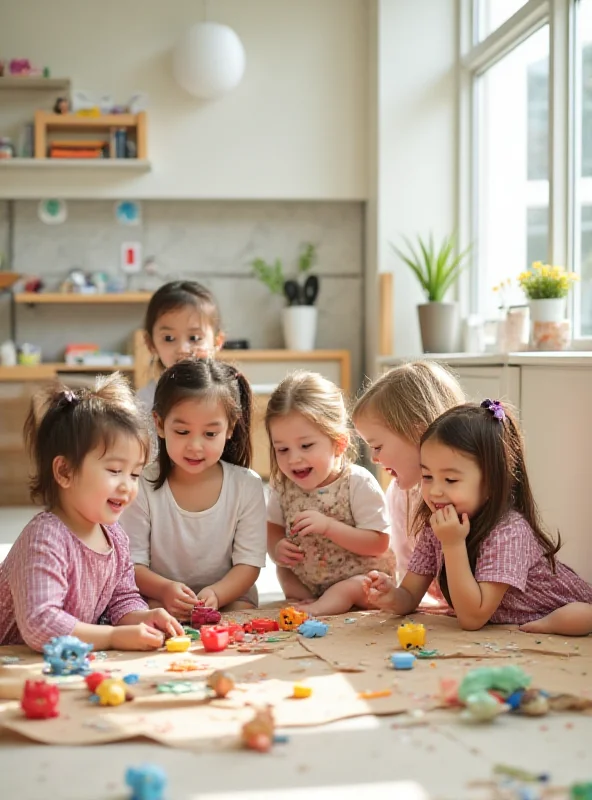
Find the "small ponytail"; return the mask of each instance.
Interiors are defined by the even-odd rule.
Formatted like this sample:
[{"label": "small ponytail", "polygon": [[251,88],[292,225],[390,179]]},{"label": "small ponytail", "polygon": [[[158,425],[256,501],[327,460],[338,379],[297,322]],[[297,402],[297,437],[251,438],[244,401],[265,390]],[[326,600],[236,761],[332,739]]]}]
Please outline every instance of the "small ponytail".
[{"label": "small ponytail", "polygon": [[222,459],[230,463],[250,469],[252,460],[251,425],[253,404],[251,387],[245,376],[234,367],[227,365],[229,370],[233,371],[237,384],[240,401],[241,413],[235,423],[233,432],[224,449]]}]

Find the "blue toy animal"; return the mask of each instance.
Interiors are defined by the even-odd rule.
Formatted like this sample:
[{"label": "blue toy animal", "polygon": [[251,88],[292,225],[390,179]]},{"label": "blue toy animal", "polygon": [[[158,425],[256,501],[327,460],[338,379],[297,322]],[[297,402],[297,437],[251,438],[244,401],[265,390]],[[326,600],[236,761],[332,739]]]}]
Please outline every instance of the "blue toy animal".
[{"label": "blue toy animal", "polygon": [[85,643],[76,637],[68,635],[53,638],[43,646],[44,660],[49,666],[51,674],[58,675],[84,675],[90,671],[90,663],[86,655],[93,649],[92,644]]},{"label": "blue toy animal", "polygon": [[131,767],[126,770],[126,785],[130,786],[132,790],[132,795],[131,800],[163,800],[165,790],[167,782],[167,777],[165,772],[161,767],[151,764],[146,764],[138,767]]}]

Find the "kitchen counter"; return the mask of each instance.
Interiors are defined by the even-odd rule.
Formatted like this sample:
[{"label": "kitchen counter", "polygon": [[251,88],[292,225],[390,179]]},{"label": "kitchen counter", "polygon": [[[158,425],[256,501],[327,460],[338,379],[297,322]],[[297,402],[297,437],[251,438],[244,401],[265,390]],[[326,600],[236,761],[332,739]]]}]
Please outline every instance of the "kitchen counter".
[{"label": "kitchen counter", "polygon": [[533,351],[524,351],[522,352],[471,354],[472,353],[422,354],[413,357],[393,356],[382,356],[378,358],[378,363],[381,368],[398,365],[404,362],[415,360],[435,360],[454,367],[469,366],[483,366],[500,367],[507,366],[558,367],[562,366],[571,367],[592,367],[592,351],[567,351],[555,352]]}]

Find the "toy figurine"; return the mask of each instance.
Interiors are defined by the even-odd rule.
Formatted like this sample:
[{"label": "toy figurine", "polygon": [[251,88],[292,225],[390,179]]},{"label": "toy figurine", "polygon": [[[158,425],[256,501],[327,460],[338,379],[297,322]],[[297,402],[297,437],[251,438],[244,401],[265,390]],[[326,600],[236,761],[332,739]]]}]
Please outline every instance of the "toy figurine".
[{"label": "toy figurine", "polygon": [[242,728],[242,739],[245,747],[262,752],[268,752],[272,746],[274,737],[275,723],[271,706],[269,705],[263,709],[256,710],[252,720],[244,724]]},{"label": "toy figurine", "polygon": [[398,636],[399,642],[402,648],[408,650],[414,648],[423,648],[425,644],[425,629],[423,624],[409,623],[404,623],[398,626]]},{"label": "toy figurine", "polygon": [[308,618],[308,614],[301,612],[290,606],[281,609],[279,613],[279,627],[285,631],[292,631],[297,629]]},{"label": "toy figurine", "polygon": [[59,716],[58,703],[59,705],[59,688],[55,685],[50,684],[43,680],[36,681],[32,680],[26,680],[21,701],[21,707],[28,719],[44,719],[53,718]]},{"label": "toy figurine", "polygon": [[139,767],[131,767],[126,770],[125,780],[126,784],[132,789],[132,795],[130,800],[163,800],[167,781],[167,777],[165,771],[159,766],[150,764],[146,764]]},{"label": "toy figurine", "polygon": [[64,97],[58,97],[55,102],[53,109],[53,113],[61,115],[68,114],[70,110],[70,104],[68,99]]},{"label": "toy figurine", "polygon": [[328,630],[328,624],[316,619],[308,619],[298,627],[297,632],[306,638],[324,637]]},{"label": "toy figurine", "polygon": [[207,685],[213,690],[217,697],[226,697],[235,687],[235,682],[233,677],[230,673],[223,671],[216,671],[210,675],[207,681]]},{"label": "toy figurine", "polygon": [[100,705],[107,706],[116,706],[125,702],[128,696],[127,690],[125,684],[120,680],[110,678],[101,682],[96,688],[95,692],[99,698]]},{"label": "toy figurine", "polygon": [[205,650],[211,652],[220,652],[228,647],[230,637],[228,628],[224,626],[218,626],[208,625],[202,627],[200,631],[202,644]]},{"label": "toy figurine", "polygon": [[92,645],[84,642],[73,636],[53,637],[50,642],[43,646],[44,659],[49,666],[51,674],[58,675],[86,675],[90,670],[90,663],[87,656],[92,649]]},{"label": "toy figurine", "polygon": [[221,613],[215,609],[214,609],[203,606],[195,606],[192,613],[191,620],[191,625],[196,629],[200,629],[202,625],[214,625],[221,621]]}]

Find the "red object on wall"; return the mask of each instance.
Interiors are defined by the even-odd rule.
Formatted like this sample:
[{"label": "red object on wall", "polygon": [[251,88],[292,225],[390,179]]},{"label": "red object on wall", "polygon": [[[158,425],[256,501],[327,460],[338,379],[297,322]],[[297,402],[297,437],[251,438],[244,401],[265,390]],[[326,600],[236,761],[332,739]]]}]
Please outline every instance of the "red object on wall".
[{"label": "red object on wall", "polygon": [[50,684],[43,680],[36,681],[32,680],[26,680],[21,702],[21,707],[24,712],[26,717],[30,719],[46,719],[59,716],[58,703],[59,705],[59,690],[58,686]]}]

